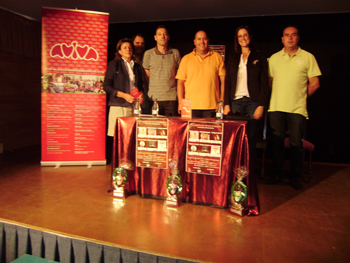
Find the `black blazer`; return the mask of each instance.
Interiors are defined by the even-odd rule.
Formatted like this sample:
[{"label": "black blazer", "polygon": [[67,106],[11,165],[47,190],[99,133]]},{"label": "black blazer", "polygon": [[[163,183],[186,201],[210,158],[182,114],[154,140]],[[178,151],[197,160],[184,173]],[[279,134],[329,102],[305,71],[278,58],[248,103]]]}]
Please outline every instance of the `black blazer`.
[{"label": "black blazer", "polygon": [[[268,65],[266,57],[262,53],[258,51],[251,51],[248,57],[247,66],[247,73],[248,89],[250,96],[251,100],[255,102],[260,106],[268,107],[270,93],[268,73]],[[228,61],[226,64],[225,90],[224,105],[230,105],[235,95],[237,80],[238,67],[240,62],[241,54],[235,53],[229,57]]]},{"label": "black blazer", "polygon": [[[126,68],[122,59],[115,59],[109,63],[107,69],[103,86],[105,91],[109,94],[108,106],[116,106],[127,107],[132,105],[122,98],[116,97],[116,93],[119,91],[126,93],[130,93],[130,85],[128,72]],[[143,92],[143,68],[138,62],[134,60],[134,66],[133,70],[135,75],[135,85],[139,90]]]}]

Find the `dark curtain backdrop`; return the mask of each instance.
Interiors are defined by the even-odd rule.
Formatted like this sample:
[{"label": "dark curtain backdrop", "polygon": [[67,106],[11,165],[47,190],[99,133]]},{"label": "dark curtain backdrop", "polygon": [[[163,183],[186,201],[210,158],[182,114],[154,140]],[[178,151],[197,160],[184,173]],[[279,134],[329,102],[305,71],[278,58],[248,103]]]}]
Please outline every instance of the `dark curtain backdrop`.
[{"label": "dark curtain backdrop", "polygon": [[0,112],[0,143],[3,143],[3,150],[10,150],[40,144],[40,119],[41,69],[41,62],[40,58],[41,46],[41,23],[37,21],[32,21],[25,18],[2,9],[0,9]]},{"label": "dark curtain backdrop", "polygon": [[[252,28],[257,48],[268,57],[282,49],[281,37],[284,24],[296,24],[300,30],[300,46],[307,51],[311,52],[316,58],[323,74],[320,78],[321,87],[308,101],[308,107],[310,118],[307,124],[307,139],[315,144],[314,161],[341,163],[350,163],[350,156],[348,152],[350,145],[350,127],[347,123],[348,117],[346,113],[350,111],[350,105],[348,101],[350,93],[350,13],[332,14],[272,16],[208,19],[110,24],[109,33],[108,62],[114,58],[115,48],[119,39],[132,36],[137,33],[141,33],[145,36],[147,49],[155,46],[154,33],[157,26],[163,24],[168,28],[171,37],[170,42],[171,46],[178,49],[182,56],[192,51],[194,34],[199,30],[205,30],[208,34],[212,44],[221,44],[226,45],[227,54],[232,53],[234,32],[239,25],[246,24]],[[4,149],[12,149],[40,143],[40,66],[41,22],[31,21],[7,11],[0,9],[0,94],[0,113],[0,143],[4,142]],[[19,115],[29,108],[25,119]],[[14,122],[23,127],[21,133]],[[27,125],[33,126],[28,130]]]},{"label": "dark curtain backdrop", "polygon": [[41,22],[29,20],[19,15],[0,9],[0,50],[6,52],[18,55],[22,55],[28,57],[40,57],[41,47]]},{"label": "dark curtain backdrop", "polygon": [[281,39],[283,27],[288,24],[296,24],[300,29],[300,47],[316,56],[323,75],[320,77],[321,87],[313,96],[308,99],[308,108],[310,119],[307,123],[307,139],[315,144],[314,161],[341,163],[350,163],[350,157],[348,153],[350,146],[350,127],[347,123],[348,118],[345,113],[350,112],[350,105],[348,101],[350,97],[350,69],[349,65],[350,57],[350,13],[336,14],[299,15],[277,16],[246,17],[214,19],[202,19],[175,21],[167,21],[135,23],[111,24],[109,30],[109,61],[114,58],[115,48],[119,39],[132,36],[138,32],[145,36],[147,49],[155,47],[154,35],[156,27],[162,24],[166,26],[170,34],[170,43],[172,47],[179,49],[182,56],[192,51],[194,35],[199,30],[204,30],[208,33],[211,44],[221,44],[226,45],[227,54],[232,53],[234,33],[237,27],[243,24],[250,26],[253,31],[256,47],[268,57],[282,49]]}]

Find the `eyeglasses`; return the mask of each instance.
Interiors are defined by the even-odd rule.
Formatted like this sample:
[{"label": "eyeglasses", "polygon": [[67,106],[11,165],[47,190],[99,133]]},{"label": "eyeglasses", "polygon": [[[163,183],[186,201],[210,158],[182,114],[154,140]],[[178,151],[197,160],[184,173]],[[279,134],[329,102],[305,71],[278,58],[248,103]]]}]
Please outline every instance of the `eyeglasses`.
[{"label": "eyeglasses", "polygon": [[242,35],[238,35],[238,39],[239,38],[247,37],[248,35],[249,34],[244,34]]}]

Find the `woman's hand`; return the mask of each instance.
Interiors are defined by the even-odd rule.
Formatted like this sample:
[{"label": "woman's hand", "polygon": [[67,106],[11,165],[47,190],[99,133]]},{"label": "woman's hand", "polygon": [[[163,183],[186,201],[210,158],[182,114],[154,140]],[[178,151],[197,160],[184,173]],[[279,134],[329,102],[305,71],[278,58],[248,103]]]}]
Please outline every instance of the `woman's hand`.
[{"label": "woman's hand", "polygon": [[126,92],[124,98],[127,102],[132,103],[135,101],[135,98],[131,95],[127,93]]},{"label": "woman's hand", "polygon": [[264,111],[264,107],[262,106],[258,106],[255,111],[253,117],[254,119],[259,120],[263,115]]},{"label": "woman's hand", "polygon": [[128,103],[133,103],[135,99],[134,97],[127,93],[126,93],[119,91],[116,93],[116,97],[120,97],[125,99]]}]

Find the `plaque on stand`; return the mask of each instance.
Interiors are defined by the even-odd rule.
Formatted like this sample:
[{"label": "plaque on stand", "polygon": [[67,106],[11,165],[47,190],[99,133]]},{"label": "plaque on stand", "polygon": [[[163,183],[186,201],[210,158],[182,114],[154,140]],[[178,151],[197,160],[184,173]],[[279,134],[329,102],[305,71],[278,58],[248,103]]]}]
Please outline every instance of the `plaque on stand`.
[{"label": "plaque on stand", "polygon": [[168,178],[166,184],[166,188],[167,196],[164,205],[168,207],[179,207],[181,202],[182,184],[182,182],[179,173],[177,160],[176,159],[172,159],[170,160],[169,161],[169,165],[171,174]]},{"label": "plaque on stand", "polygon": [[243,183],[243,179],[248,176],[249,170],[243,167],[239,167],[234,171],[236,175],[236,180],[232,187],[231,186],[230,201],[229,213],[241,216],[241,217],[245,216],[248,212],[247,202],[248,194],[247,186]]},{"label": "plaque on stand", "polygon": [[126,185],[128,181],[128,175],[126,170],[133,170],[133,164],[129,161],[124,161],[122,160],[119,167],[115,168],[115,169],[112,176],[112,183],[113,187],[112,191],[112,195],[114,198],[114,200],[122,201],[126,198],[127,194],[125,188]]}]

